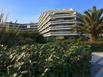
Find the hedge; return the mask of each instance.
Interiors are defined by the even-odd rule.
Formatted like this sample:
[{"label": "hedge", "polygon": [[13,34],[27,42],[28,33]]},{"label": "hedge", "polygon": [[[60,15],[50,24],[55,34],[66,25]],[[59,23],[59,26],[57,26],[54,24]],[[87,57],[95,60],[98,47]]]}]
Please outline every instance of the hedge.
[{"label": "hedge", "polygon": [[91,51],[90,46],[85,45],[81,45],[78,43],[70,43],[60,42],[56,42],[54,43],[41,44],[31,45],[18,46],[8,49],[5,48],[7,47],[0,47],[0,75],[4,77],[90,77],[90,64],[89,62],[91,58]]},{"label": "hedge", "polygon": [[86,44],[84,45],[90,45],[91,47],[92,52],[103,52],[103,41],[95,41],[97,42],[92,43],[94,42],[83,42],[82,45]]}]

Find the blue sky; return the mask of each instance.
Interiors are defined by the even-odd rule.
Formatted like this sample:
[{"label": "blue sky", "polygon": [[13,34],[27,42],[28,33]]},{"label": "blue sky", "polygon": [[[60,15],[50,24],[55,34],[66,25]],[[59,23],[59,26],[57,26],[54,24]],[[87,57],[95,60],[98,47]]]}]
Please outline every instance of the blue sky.
[{"label": "blue sky", "polygon": [[22,23],[37,22],[38,20],[38,18],[43,11],[57,9],[67,9],[72,8],[77,11],[82,13],[84,11],[90,8],[95,5],[97,8],[103,8],[103,0],[0,0],[0,10],[1,12],[2,8],[6,15],[7,13],[8,15],[8,20],[10,21],[14,21],[18,20],[18,22]]}]

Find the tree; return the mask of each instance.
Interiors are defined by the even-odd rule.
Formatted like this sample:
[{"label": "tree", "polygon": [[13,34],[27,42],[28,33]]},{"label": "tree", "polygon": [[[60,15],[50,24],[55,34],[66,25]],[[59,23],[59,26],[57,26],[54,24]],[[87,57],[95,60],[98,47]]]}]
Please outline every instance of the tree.
[{"label": "tree", "polygon": [[34,32],[20,32],[17,36],[17,43],[21,45],[26,44],[30,44],[41,43],[45,43],[46,41],[42,35],[37,32],[33,31]]},{"label": "tree", "polygon": [[96,10],[98,9],[94,6],[91,10],[89,10],[85,11],[83,15],[80,16],[79,21],[80,22],[78,27],[77,28],[78,31],[85,34],[89,34],[89,37],[91,42],[95,42],[99,34],[103,33],[103,27],[102,22],[103,24],[103,18],[102,13],[103,15],[103,9]]}]

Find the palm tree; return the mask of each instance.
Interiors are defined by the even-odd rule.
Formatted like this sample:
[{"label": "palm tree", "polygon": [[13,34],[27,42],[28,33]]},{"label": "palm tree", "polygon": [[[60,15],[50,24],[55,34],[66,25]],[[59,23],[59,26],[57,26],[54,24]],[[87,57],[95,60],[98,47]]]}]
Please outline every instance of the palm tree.
[{"label": "palm tree", "polygon": [[78,31],[85,34],[89,34],[89,37],[91,42],[95,42],[97,38],[98,35],[102,33],[103,33],[103,23],[102,25],[103,21],[103,15],[102,17],[103,12],[103,9],[101,9],[97,10],[95,6],[90,10],[86,11],[85,11],[83,15],[80,16],[79,20],[80,22],[78,27],[77,28]]}]

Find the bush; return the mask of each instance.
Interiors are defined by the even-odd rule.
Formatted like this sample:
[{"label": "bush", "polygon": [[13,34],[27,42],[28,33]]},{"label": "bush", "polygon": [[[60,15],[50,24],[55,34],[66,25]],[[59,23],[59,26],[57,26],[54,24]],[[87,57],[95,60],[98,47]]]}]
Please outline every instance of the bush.
[{"label": "bush", "polygon": [[41,43],[39,44],[44,43],[46,42],[43,36],[41,35],[37,32],[19,32],[12,30],[5,32],[7,31],[3,30],[1,31],[0,32],[0,44],[3,44],[5,46],[10,47],[18,45],[23,45],[28,44],[32,45],[30,44]]},{"label": "bush", "polygon": [[92,52],[103,52],[103,41],[95,41],[97,42],[92,43],[94,42],[90,43],[92,42],[86,42],[82,44],[84,44],[88,45],[86,44],[91,45]]},{"label": "bush", "polygon": [[103,52],[103,43],[99,44],[98,44],[94,43],[96,44],[91,44],[91,48],[93,52]]},{"label": "bush", "polygon": [[10,47],[12,46],[15,46],[17,42],[17,38],[16,33],[15,31],[11,31],[7,32],[6,31],[2,31],[1,33],[0,31],[0,36],[1,34],[0,39],[0,44],[4,44],[2,45]]},{"label": "bush", "polygon": [[[18,46],[14,48],[11,48],[7,50],[5,48],[1,48],[0,55],[0,61],[1,66],[6,65],[3,69],[3,67],[0,67],[1,73],[4,77],[90,77],[90,64],[89,62],[91,57],[91,53],[90,46],[84,45],[86,46],[81,45],[77,42],[78,43],[58,42],[54,42],[56,43],[39,44],[34,45],[30,45]],[[4,58],[2,57],[3,55],[4,57]],[[5,70],[5,71],[2,70],[6,69]],[[9,64],[8,62],[9,60]]]},{"label": "bush", "polygon": [[17,44],[20,45],[31,44],[40,43],[41,44],[46,42],[43,36],[37,32],[20,32],[17,36]]}]

